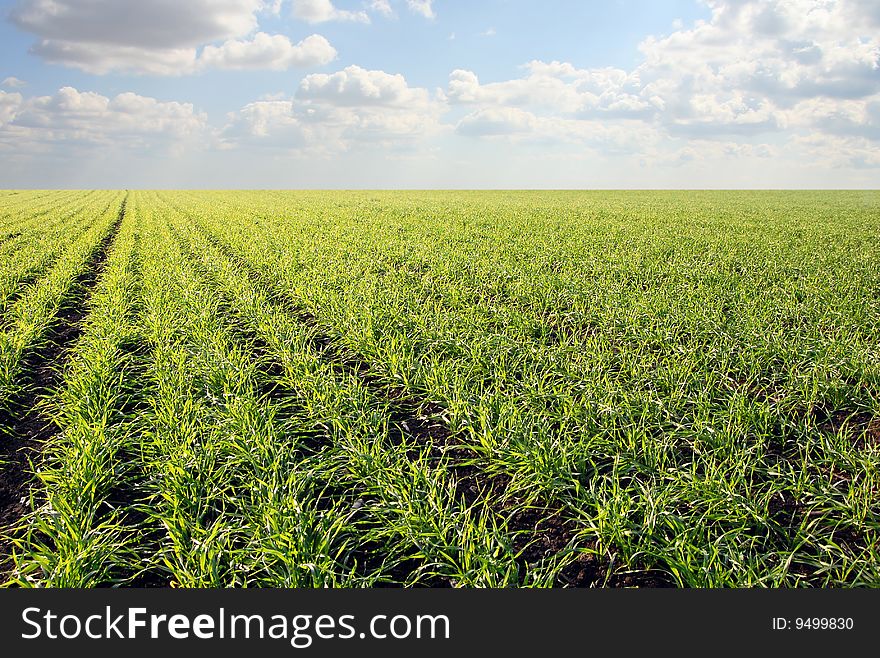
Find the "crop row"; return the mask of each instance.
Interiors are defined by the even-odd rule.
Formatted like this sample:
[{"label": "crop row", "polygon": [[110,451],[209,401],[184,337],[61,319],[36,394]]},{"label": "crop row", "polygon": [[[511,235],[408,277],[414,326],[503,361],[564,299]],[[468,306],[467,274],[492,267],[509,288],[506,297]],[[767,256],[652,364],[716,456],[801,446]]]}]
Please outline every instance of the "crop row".
[{"label": "crop row", "polygon": [[327,335],[366,358],[377,377],[398,383],[447,409],[450,426],[481,458],[481,470],[510,476],[506,494],[527,500],[558,500],[582,532],[582,545],[596,545],[631,569],[640,565],[666,572],[678,584],[717,585],[876,582],[878,575],[877,451],[871,440],[870,419],[877,416],[880,312],[875,303],[880,273],[870,237],[876,236],[876,217],[834,194],[810,204],[789,195],[719,199],[647,198],[641,207],[567,195],[558,198],[509,195],[509,199],[439,195],[437,201],[365,195],[335,204],[231,194],[206,203],[196,195],[178,195],[171,201],[244,258],[269,288],[289,296],[322,322]]},{"label": "crop row", "polygon": [[8,308],[10,396],[24,375],[21,356],[49,327],[78,276],[94,269],[95,245],[108,252],[58,386],[45,397],[54,428],[44,447],[31,512],[16,534],[12,581],[20,585],[344,586],[407,585],[504,586],[659,584],[710,586],[875,585],[880,583],[880,431],[880,267],[875,206],[852,194],[370,193],[131,192],[116,222],[121,195],[67,201],[71,211],[44,232],[59,254],[42,245],[46,273]]},{"label": "crop row", "polygon": [[99,244],[119,216],[122,193],[107,193],[91,201],[76,211],[75,217],[62,224],[57,232],[47,231],[47,239],[38,243],[29,261],[16,263],[13,269],[9,270],[11,278],[21,284],[22,268],[26,270],[39,270],[55,258],[47,272],[34,283],[23,288],[14,302],[5,309],[0,337],[0,407],[7,408],[15,396],[21,394],[22,358],[26,351],[35,347],[56,317],[66,297],[76,283]]}]

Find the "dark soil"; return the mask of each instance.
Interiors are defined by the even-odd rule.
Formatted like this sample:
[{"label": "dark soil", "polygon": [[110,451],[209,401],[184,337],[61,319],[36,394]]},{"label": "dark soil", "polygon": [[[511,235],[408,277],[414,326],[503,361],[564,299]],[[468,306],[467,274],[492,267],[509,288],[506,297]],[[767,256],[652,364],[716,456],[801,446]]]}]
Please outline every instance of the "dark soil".
[{"label": "dark soil", "polygon": [[29,498],[32,493],[32,461],[38,459],[44,442],[54,435],[56,428],[42,409],[41,399],[60,384],[63,367],[71,349],[82,334],[82,322],[87,312],[87,300],[105,266],[113,240],[118,232],[125,212],[124,200],[117,218],[107,235],[97,246],[84,271],[78,276],[69,290],[42,342],[23,356],[22,392],[0,411],[0,457],[4,463],[0,470],[0,582],[8,576],[11,565],[11,545],[4,535],[17,526],[30,510]]},{"label": "dark soil", "polygon": [[818,428],[823,431],[835,434],[848,427],[853,438],[855,447],[862,449],[880,446],[880,417],[873,418],[868,414],[863,412],[854,414],[843,411],[836,411],[831,413],[829,419]]}]

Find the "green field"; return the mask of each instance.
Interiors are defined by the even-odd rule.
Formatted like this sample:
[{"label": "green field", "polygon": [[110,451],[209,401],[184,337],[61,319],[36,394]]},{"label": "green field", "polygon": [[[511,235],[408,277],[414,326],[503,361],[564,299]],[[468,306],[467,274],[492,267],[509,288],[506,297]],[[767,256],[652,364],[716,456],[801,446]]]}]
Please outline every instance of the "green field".
[{"label": "green field", "polygon": [[539,587],[558,586],[880,586],[880,192],[299,192],[1,191],[0,196],[0,533],[0,579],[13,586]]}]

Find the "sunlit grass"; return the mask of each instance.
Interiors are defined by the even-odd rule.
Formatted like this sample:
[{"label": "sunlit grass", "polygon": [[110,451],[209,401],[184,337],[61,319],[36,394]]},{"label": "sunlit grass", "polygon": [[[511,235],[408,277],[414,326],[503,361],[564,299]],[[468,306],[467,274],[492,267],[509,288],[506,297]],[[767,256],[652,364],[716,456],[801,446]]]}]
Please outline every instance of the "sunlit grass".
[{"label": "sunlit grass", "polygon": [[[681,587],[880,585],[880,251],[876,193],[805,193],[426,193],[132,192],[108,265],[89,301],[84,333],[65,367],[63,383],[47,401],[58,430],[47,446],[27,532],[17,539],[15,581],[24,585],[170,584],[180,586],[373,586],[377,585],[550,586],[579,552],[593,556],[596,585],[651,573]],[[106,218],[83,234],[47,274],[5,314],[11,321],[36,308],[8,358],[7,389],[20,380],[20,353],[38,339],[83,256],[106,227]],[[559,509],[566,525],[565,544],[537,558],[522,547],[537,538],[515,515],[527,506],[544,515]],[[442,422],[456,450],[400,427],[402,407]],[[460,474],[492,485],[463,497]]]}]

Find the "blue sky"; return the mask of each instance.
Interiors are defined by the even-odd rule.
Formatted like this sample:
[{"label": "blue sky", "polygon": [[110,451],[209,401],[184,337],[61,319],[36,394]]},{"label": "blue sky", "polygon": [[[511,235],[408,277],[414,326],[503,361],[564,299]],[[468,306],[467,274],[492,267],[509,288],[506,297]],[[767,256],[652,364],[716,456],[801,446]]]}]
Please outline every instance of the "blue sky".
[{"label": "blue sky", "polygon": [[4,3],[0,27],[0,187],[264,187],[501,188],[879,187],[880,161],[880,4],[871,0],[621,0],[606,2],[499,0],[143,0],[137,4],[106,0],[23,0]]}]

